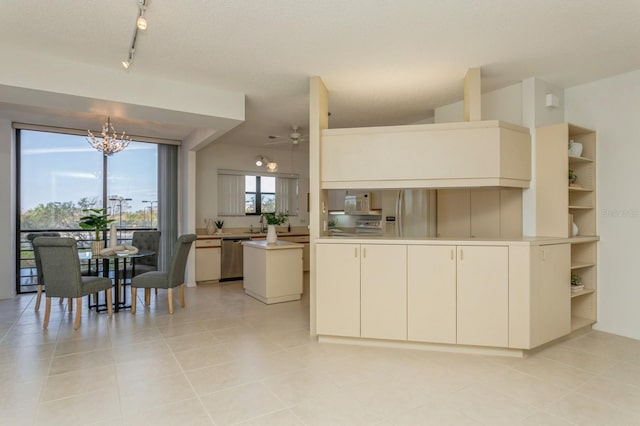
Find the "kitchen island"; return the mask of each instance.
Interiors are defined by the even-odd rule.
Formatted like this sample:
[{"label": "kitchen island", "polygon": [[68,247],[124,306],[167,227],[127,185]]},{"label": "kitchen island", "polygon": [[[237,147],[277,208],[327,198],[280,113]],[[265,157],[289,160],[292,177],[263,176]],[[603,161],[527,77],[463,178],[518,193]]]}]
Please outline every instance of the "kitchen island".
[{"label": "kitchen island", "polygon": [[243,269],[245,293],[267,304],[286,302],[301,299],[303,284],[303,244],[279,240],[275,243],[270,244],[264,241],[243,241],[243,250],[244,262]]}]

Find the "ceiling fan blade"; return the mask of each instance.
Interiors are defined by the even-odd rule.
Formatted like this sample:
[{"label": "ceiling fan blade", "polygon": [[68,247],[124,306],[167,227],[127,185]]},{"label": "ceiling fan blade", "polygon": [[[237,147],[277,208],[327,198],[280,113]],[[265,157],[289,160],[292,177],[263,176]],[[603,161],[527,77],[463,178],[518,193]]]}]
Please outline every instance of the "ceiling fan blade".
[{"label": "ceiling fan blade", "polygon": [[276,141],[266,142],[262,145],[268,146],[266,145],[275,145],[279,144],[288,143],[291,141],[287,140],[280,140],[282,141]]}]

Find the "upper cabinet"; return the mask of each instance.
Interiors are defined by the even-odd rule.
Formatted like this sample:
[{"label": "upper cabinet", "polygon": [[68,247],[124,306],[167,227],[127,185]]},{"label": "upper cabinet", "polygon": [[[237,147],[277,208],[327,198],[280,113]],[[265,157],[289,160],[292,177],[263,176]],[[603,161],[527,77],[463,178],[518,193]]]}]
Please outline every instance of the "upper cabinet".
[{"label": "upper cabinet", "polygon": [[531,176],[531,147],[529,129],[498,121],[478,121],[457,123],[323,130],[321,138],[321,180],[323,189],[362,188],[440,188],[501,186],[505,187],[528,188]]}]

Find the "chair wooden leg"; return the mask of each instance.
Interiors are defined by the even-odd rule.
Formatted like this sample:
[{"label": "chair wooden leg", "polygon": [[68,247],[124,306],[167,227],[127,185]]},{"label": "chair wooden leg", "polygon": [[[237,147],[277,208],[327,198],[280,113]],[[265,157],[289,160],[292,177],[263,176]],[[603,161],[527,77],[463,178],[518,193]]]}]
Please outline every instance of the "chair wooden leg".
[{"label": "chair wooden leg", "polygon": [[[70,298],[69,299],[68,307],[69,313],[73,312],[73,300],[74,299]],[[60,299],[63,300],[63,298]]]},{"label": "chair wooden leg", "polygon": [[111,316],[113,311],[112,304],[112,292],[110,288],[106,290],[106,299],[108,315]]},{"label": "chair wooden leg", "polygon": [[174,313],[173,298],[173,290],[172,288],[168,288],[168,297],[169,313],[172,314]]},{"label": "chair wooden leg", "polygon": [[131,286],[131,313],[134,314],[136,313],[137,297],[137,290],[135,287]]},{"label": "chair wooden leg", "polygon": [[180,300],[180,304],[183,309],[185,306],[185,301],[184,284],[181,284],[179,290]]},{"label": "chair wooden leg", "polygon": [[37,285],[37,293],[35,305],[35,310],[39,310],[40,305],[41,301],[42,293],[42,285],[38,284],[40,285]]},{"label": "chair wooden leg", "polygon": [[50,317],[51,305],[51,298],[46,296],[45,301],[45,315],[43,325],[43,329],[47,329]]},{"label": "chair wooden leg", "polygon": [[74,330],[78,330],[80,324],[80,320],[82,308],[82,297],[78,297],[77,299],[76,297],[76,310],[74,326]]},{"label": "chair wooden leg", "polygon": [[150,306],[150,290],[149,288],[145,288],[145,297],[144,302],[145,300],[145,306]]}]

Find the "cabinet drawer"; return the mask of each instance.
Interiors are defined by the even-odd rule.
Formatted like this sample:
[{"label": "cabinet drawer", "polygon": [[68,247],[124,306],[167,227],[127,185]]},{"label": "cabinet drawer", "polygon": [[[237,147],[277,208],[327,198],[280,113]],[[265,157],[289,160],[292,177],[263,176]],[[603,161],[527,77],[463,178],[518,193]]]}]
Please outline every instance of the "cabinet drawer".
[{"label": "cabinet drawer", "polygon": [[218,237],[217,239],[200,239],[196,240],[196,248],[203,248],[220,247],[221,245],[221,241]]}]

